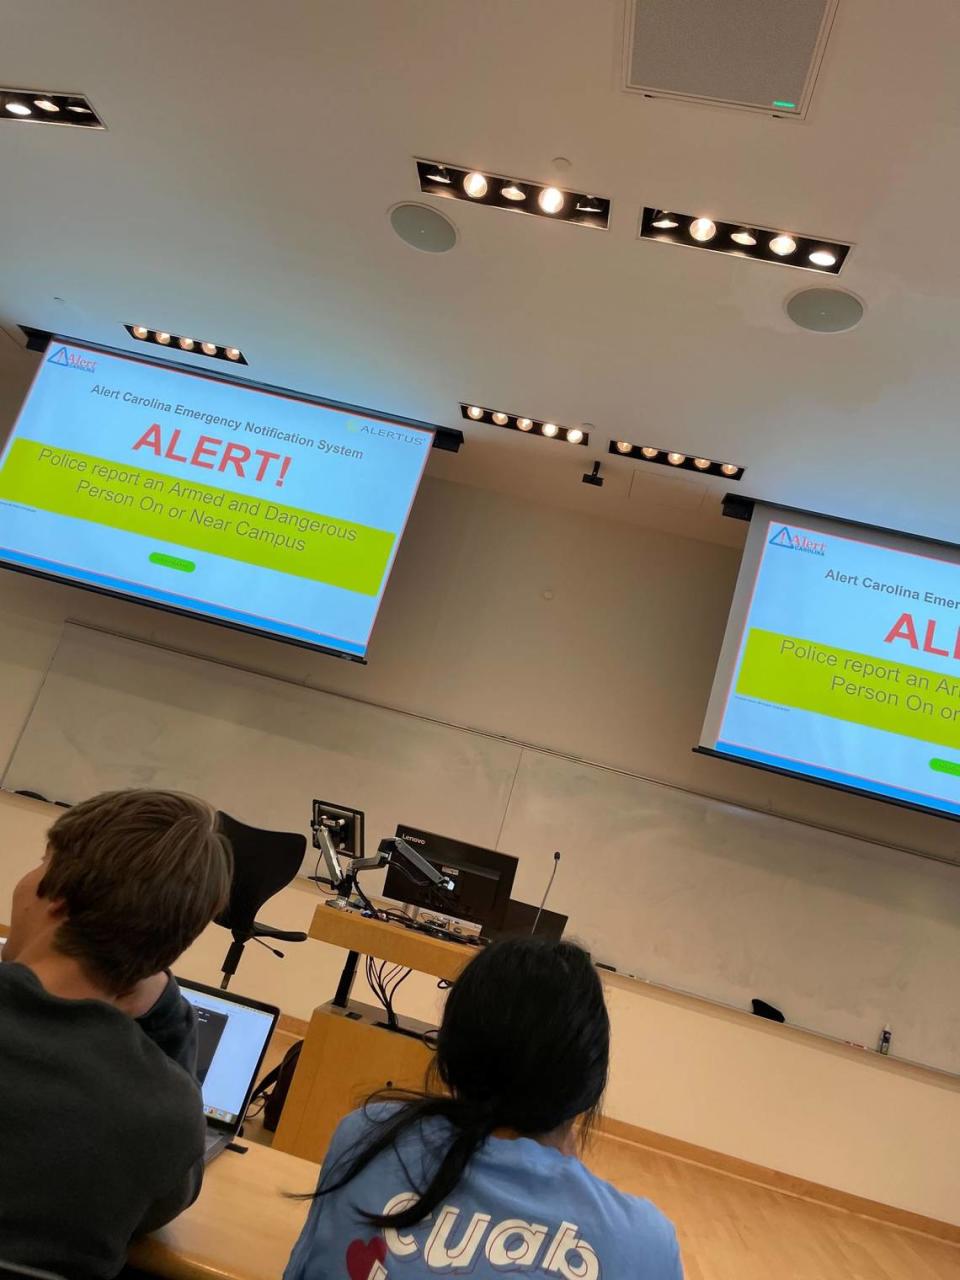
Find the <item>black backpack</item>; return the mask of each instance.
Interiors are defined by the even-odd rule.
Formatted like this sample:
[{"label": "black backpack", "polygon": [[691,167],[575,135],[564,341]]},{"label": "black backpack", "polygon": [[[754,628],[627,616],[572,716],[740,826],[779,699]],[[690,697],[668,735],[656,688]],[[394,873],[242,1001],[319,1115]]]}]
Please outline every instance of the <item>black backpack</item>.
[{"label": "black backpack", "polygon": [[265,1129],[271,1132],[276,1131],[303,1045],[302,1040],[292,1045],[287,1051],[279,1065],[271,1070],[261,1081],[250,1100],[251,1105],[260,1098],[264,1098],[263,1115],[263,1124]]}]

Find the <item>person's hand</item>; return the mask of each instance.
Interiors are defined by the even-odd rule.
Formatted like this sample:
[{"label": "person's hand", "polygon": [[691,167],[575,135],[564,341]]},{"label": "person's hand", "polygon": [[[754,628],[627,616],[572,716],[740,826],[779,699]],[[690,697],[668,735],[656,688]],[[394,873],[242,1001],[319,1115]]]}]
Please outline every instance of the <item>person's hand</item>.
[{"label": "person's hand", "polygon": [[142,980],[133,990],[117,1000],[116,1005],[123,1012],[134,1018],[141,1018],[151,1010],[163,994],[170,979],[166,972],[161,972]]}]

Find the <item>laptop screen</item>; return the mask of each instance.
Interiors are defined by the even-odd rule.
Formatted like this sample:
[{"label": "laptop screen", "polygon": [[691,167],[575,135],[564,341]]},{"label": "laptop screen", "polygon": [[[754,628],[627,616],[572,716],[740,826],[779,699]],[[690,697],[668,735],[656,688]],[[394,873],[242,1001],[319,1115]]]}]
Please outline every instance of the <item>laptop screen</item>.
[{"label": "laptop screen", "polygon": [[205,1116],[211,1120],[232,1125],[239,1120],[275,1021],[275,1015],[265,1010],[196,990],[185,984],[181,984],[182,995],[194,1006],[198,1025],[198,1076],[201,1084]]}]

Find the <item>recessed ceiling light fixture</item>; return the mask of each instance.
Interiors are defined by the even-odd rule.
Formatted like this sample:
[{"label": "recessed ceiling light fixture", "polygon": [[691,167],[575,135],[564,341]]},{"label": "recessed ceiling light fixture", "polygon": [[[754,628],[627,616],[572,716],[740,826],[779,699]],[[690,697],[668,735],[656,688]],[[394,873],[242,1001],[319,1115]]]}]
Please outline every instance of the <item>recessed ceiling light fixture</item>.
[{"label": "recessed ceiling light fixture", "polygon": [[540,192],[538,199],[538,203],[542,211],[547,214],[552,215],[559,213],[562,209],[566,200],[564,193],[557,187],[547,187]]},{"label": "recessed ceiling light fixture", "polygon": [[817,266],[828,268],[833,266],[836,262],[836,255],[833,250],[821,248],[813,251],[809,255],[809,261]]},{"label": "recessed ceiling light fixture", "polygon": [[715,237],[717,230],[716,224],[712,220],[702,217],[694,219],[689,225],[688,232],[692,238],[701,243],[706,243],[710,241]]},{"label": "recessed ceiling light fixture", "polygon": [[839,274],[851,249],[850,245],[738,222],[725,222],[693,214],[669,214],[657,208],[643,208],[639,234],[641,239],[649,239],[741,257],[776,263],[823,274]]},{"label": "recessed ceiling light fixture", "polygon": [[192,337],[171,334],[166,331],[153,330],[141,325],[131,325],[125,324],[124,327],[131,337],[139,341],[167,347],[177,346],[182,351],[224,360],[229,362],[247,364],[246,358],[238,348],[225,346],[207,341],[200,342]]},{"label": "recessed ceiling light fixture", "polygon": [[425,194],[486,205],[543,218],[601,229],[608,229],[611,209],[611,199],[583,192],[562,189],[552,184],[541,184],[505,175],[488,173],[462,166],[418,159],[416,163],[420,188]]},{"label": "recessed ceiling light fixture", "polygon": [[467,174],[463,179],[462,184],[463,190],[470,199],[482,199],[487,193],[489,184],[484,174],[474,171]]},{"label": "recessed ceiling light fixture", "polygon": [[610,440],[608,452],[615,455],[628,456],[639,461],[668,466],[674,469],[694,471],[699,474],[741,480],[746,468],[737,464],[722,462],[699,456],[648,446],[635,445],[624,441]]},{"label": "recessed ceiling light fixture", "polygon": [[86,98],[81,95],[39,90],[0,88],[0,119],[29,123],[41,123],[101,130],[106,128]]},{"label": "recessed ceiling light fixture", "polygon": [[461,414],[464,418],[532,435],[537,435],[550,439],[554,439],[574,445],[587,446],[589,442],[589,433],[579,427],[565,427],[551,421],[541,421],[479,406],[461,402],[460,406]]}]

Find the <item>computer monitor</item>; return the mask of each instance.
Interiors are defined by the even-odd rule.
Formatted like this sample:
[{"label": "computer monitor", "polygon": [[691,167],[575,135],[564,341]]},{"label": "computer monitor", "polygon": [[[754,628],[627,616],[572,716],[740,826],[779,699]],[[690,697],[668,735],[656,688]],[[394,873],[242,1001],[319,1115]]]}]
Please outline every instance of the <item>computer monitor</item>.
[{"label": "computer monitor", "polygon": [[180,978],[179,983],[183,996],[193,1005],[197,1020],[198,1038],[198,1076],[202,1091],[204,1112],[208,1120],[234,1126],[243,1116],[279,1012],[276,1007],[230,993],[218,991]]},{"label": "computer monitor", "polygon": [[508,903],[502,926],[493,936],[500,937],[534,936],[548,940],[559,941],[562,937],[568,921],[568,916],[546,909],[540,910],[539,906],[511,899]]},{"label": "computer monitor", "polygon": [[518,860],[512,856],[479,847],[455,839],[399,824],[395,834],[408,842],[432,865],[455,882],[453,892],[429,885],[398,861],[389,863],[383,891],[384,897],[429,911],[480,925],[483,933],[490,933],[502,925],[513,886]]}]

